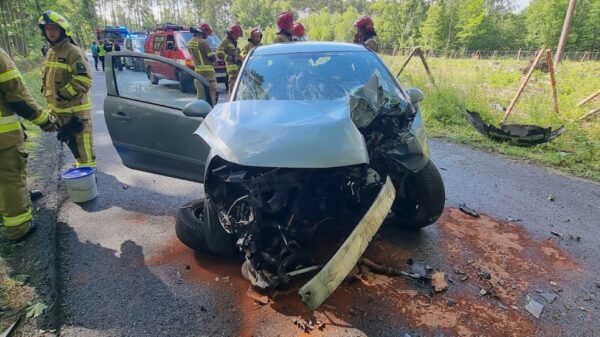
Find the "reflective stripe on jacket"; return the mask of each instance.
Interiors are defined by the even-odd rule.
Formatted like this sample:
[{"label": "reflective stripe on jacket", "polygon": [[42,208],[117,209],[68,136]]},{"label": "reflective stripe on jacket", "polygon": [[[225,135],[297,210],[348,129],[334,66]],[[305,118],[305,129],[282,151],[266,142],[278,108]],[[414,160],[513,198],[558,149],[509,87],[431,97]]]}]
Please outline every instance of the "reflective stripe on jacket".
[{"label": "reflective stripe on jacket", "polygon": [[89,90],[92,84],[92,80],[91,71],[87,59],[82,50],[65,39],[51,48],[48,53],[42,69],[43,75],[43,84],[42,91],[48,103],[49,110],[54,113],[69,113],[91,109],[91,101],[89,97]]},{"label": "reflective stripe on jacket", "polygon": [[8,54],[0,47],[0,149],[4,149],[15,145],[22,140],[23,136],[19,116],[29,120],[38,125],[45,125],[48,121],[48,112],[42,109],[33,98],[23,83],[20,73]]},{"label": "reflective stripe on jacket", "polygon": [[188,48],[190,52],[193,61],[195,65],[195,72],[203,72],[214,71],[213,62],[209,59],[215,56],[215,52],[213,52],[209,45],[207,41],[199,36],[193,37],[188,44]]}]

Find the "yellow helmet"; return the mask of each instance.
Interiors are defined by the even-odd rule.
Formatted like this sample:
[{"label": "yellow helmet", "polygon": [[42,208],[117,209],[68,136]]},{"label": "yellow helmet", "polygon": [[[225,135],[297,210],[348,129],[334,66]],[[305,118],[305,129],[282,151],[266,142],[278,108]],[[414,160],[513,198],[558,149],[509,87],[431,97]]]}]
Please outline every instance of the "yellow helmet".
[{"label": "yellow helmet", "polygon": [[66,37],[72,37],[72,33],[69,22],[61,15],[51,10],[48,10],[41,15],[38,22],[38,25],[41,30],[43,35],[45,36],[45,26],[49,24],[53,24],[57,25],[64,30]]}]

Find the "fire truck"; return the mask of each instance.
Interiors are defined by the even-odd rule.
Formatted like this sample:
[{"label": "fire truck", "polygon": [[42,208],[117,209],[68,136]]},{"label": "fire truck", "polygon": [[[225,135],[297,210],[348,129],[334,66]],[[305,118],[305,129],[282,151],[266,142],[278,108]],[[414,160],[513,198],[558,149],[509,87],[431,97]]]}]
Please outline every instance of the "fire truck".
[{"label": "fire truck", "polygon": [[103,28],[96,28],[96,36],[99,42],[102,42],[105,38],[109,40],[122,46],[129,33],[127,26],[106,26]]}]

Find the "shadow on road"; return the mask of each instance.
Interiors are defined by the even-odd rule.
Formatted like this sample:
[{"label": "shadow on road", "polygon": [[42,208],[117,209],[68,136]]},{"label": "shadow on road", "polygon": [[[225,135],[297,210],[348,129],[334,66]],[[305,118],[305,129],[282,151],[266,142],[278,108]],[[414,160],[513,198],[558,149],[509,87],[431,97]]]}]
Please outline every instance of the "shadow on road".
[{"label": "shadow on road", "polygon": [[[61,264],[63,275],[61,294],[64,299],[62,320],[66,330],[60,335],[71,336],[93,336],[106,335],[129,336],[211,336],[222,335],[226,329],[218,322],[220,318],[215,311],[201,310],[201,304],[208,308],[213,300],[210,293],[198,293],[198,288],[191,292],[177,281],[176,270],[159,270],[156,275],[145,265],[143,248],[132,240],[126,240],[121,243],[120,250],[110,249],[91,242],[81,242],[73,229],[64,223],[58,223],[62,244],[70,254],[61,256]],[[181,317],[189,317],[189,320],[181,321]],[[77,259],[77,263],[71,263],[73,259]]]},{"label": "shadow on road", "polygon": [[125,185],[114,176],[101,172],[97,172],[97,184],[100,195],[95,199],[85,203],[79,204],[82,210],[93,213],[103,211],[114,207],[118,207],[130,211],[136,212],[147,215],[157,215],[155,216],[175,214],[176,209],[173,209],[172,205],[182,205],[190,201],[189,197],[176,195],[169,195],[157,192],[141,187]]}]

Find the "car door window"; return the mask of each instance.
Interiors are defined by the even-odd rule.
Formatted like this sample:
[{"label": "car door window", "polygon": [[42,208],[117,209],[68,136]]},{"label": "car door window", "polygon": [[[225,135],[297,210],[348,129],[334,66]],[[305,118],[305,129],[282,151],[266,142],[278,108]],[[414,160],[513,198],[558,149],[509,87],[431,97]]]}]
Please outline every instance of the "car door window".
[{"label": "car door window", "polygon": [[182,109],[189,102],[197,99],[196,90],[193,78],[174,66],[167,63],[142,57],[130,57],[131,64],[140,65],[136,67],[122,68],[117,68],[117,63],[113,60],[114,73],[115,75],[114,79],[118,95],[121,97],[154,104],[178,109]]},{"label": "car door window", "polygon": [[161,35],[157,35],[154,37],[153,46],[154,51],[161,51],[163,48],[164,42],[165,40],[165,36]]}]

